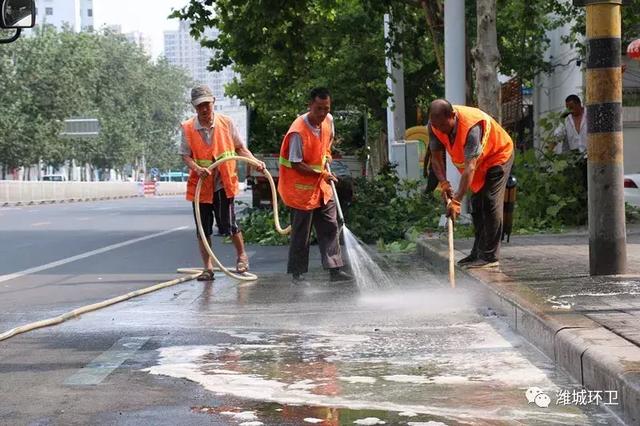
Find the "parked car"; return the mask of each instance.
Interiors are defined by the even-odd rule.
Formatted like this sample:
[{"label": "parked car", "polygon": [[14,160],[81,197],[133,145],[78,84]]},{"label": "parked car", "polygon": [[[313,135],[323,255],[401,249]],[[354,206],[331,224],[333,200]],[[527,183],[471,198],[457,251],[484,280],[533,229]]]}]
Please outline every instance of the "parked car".
[{"label": "parked car", "polygon": [[41,180],[44,181],[53,181],[58,182],[67,181],[67,177],[65,175],[57,174],[51,174],[47,175],[43,175]]},{"label": "parked car", "polygon": [[640,174],[630,174],[624,176],[624,196],[625,202],[636,207],[640,207]]}]

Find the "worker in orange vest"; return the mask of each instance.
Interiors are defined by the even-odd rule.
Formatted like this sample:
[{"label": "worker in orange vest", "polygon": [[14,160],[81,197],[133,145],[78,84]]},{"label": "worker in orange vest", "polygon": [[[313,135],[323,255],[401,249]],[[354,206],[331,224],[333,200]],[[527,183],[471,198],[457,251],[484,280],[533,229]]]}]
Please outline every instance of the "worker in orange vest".
[{"label": "worker in orange vest", "polygon": [[[446,99],[439,99],[432,102],[430,107],[428,129],[430,137],[430,148],[434,171],[440,182],[443,197],[447,203],[447,215],[455,220],[460,214],[462,200],[469,190],[472,192],[471,199],[472,216],[475,233],[474,245],[470,254],[457,263],[468,268],[490,268],[499,266],[499,249],[502,233],[503,206],[506,184],[514,161],[514,149],[511,137],[492,117],[479,109],[465,106],[451,105]],[[461,176],[459,187],[455,191],[446,179],[444,160],[442,155],[444,150],[448,152],[454,165],[460,170]]]},{"label": "worker in orange vest", "polygon": [[331,98],[327,88],[316,88],[311,91],[309,99],[308,112],[296,118],[284,138],[281,146],[278,191],[283,201],[291,210],[291,236],[287,272],[292,274],[294,283],[301,285],[308,284],[302,275],[308,271],[309,249],[312,225],[315,229],[321,254],[323,267],[330,270],[330,278],[332,282],[351,281],[352,277],[340,269],[344,266],[339,241],[339,225],[337,219],[337,211],[330,182],[337,182],[337,178],[327,170],[326,166],[331,160],[331,147],[334,137],[333,119],[330,114]]},{"label": "worker in orange vest", "polygon": [[[249,260],[245,250],[242,234],[236,221],[234,198],[239,192],[238,179],[235,161],[227,161],[212,171],[207,168],[216,161],[231,156],[242,156],[256,160],[251,152],[246,148],[232,120],[227,116],[214,112],[215,97],[207,85],[198,85],[191,90],[191,103],[198,114],[182,123],[182,140],[179,150],[184,162],[191,170],[187,186],[186,200],[191,201],[195,219],[195,207],[194,198],[197,184],[201,176],[204,178],[199,199],[199,208],[204,232],[210,245],[213,231],[214,215],[220,236],[230,236],[237,252],[236,270],[239,274],[249,270]],[[205,269],[197,280],[208,281],[214,280],[212,260],[198,234],[198,244]],[[265,166],[262,162],[259,171],[263,171]]]}]

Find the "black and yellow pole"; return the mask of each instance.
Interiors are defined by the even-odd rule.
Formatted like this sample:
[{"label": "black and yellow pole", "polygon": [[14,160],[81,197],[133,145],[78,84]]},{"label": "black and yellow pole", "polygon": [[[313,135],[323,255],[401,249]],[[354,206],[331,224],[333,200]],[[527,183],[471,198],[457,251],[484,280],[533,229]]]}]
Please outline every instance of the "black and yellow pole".
[{"label": "black and yellow pole", "polygon": [[586,76],[586,92],[588,147],[588,202],[590,247],[589,254],[591,275],[612,275],[625,273],[627,265],[625,217],[623,183],[622,89],[621,58],[621,10],[622,0],[584,0],[573,4],[580,3],[586,7],[587,69]]}]

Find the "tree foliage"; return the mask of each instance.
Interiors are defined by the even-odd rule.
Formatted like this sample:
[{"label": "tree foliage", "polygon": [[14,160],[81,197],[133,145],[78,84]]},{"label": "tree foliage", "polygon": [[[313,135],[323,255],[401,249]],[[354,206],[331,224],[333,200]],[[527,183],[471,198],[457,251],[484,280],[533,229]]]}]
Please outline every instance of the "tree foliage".
[{"label": "tree foliage", "polygon": [[[384,10],[359,0],[301,0],[290,2],[271,0],[252,2],[240,0],[193,0],[173,16],[191,21],[191,35],[202,37],[206,28],[215,27],[221,31],[216,40],[203,40],[203,44],[216,50],[210,69],[218,70],[232,64],[242,78],[227,86],[227,92],[242,99],[252,110],[251,143],[254,150],[272,152],[278,149],[282,136],[296,115],[306,110],[308,92],[314,86],[322,85],[331,88],[333,95],[333,110],[367,110],[371,121],[384,121],[387,96],[383,20]],[[418,12],[407,7],[407,29],[403,37],[411,42],[404,51],[404,65],[407,84],[406,91],[410,110],[419,94],[431,89],[437,68],[434,56],[426,39],[426,26],[417,24],[421,16]],[[350,149],[364,146],[364,141],[359,133],[358,141],[351,143]],[[362,126],[361,121],[353,126]]]},{"label": "tree foliage", "polygon": [[[0,47],[0,71],[4,77],[0,80],[0,162],[7,169],[35,164],[41,161],[48,165],[58,166],[69,160],[90,164],[97,169],[121,169],[126,165],[135,165],[145,153],[149,167],[167,168],[176,164],[175,143],[178,128],[187,106],[185,95],[189,82],[183,72],[162,61],[155,63],[139,48],[120,35],[111,33],[77,33],[67,30],[57,31],[54,27],[46,26],[34,31],[32,36],[20,38],[17,42]],[[59,137],[64,127],[64,120],[73,117],[94,117],[99,119],[101,128],[100,136],[95,139],[67,139]]]}]

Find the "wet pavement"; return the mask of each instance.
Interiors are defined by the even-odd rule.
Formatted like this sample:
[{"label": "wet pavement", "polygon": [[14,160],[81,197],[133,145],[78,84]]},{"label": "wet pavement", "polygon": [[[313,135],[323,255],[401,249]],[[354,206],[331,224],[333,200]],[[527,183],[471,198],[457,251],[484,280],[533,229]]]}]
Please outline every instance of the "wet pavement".
[{"label": "wet pavement", "polygon": [[[232,425],[369,424],[444,425],[472,424],[489,425],[512,424],[616,424],[612,416],[595,406],[557,405],[557,393],[577,387],[545,357],[506,326],[501,320],[482,307],[481,295],[460,289],[451,290],[427,271],[414,271],[396,290],[362,293],[353,287],[326,285],[323,273],[315,274],[313,287],[297,288],[288,283],[284,275],[270,274],[255,283],[237,284],[223,277],[210,284],[192,282],[90,314],[55,328],[41,330],[1,343],[0,386],[3,396],[0,418],[4,424],[228,424]],[[535,386],[549,396],[550,407],[544,408],[528,402],[524,391]]]},{"label": "wet pavement", "polygon": [[[425,425],[617,424],[602,401],[586,404],[557,397],[580,388],[545,356],[508,327],[483,301],[484,294],[461,280],[457,289],[449,289],[443,277],[434,275],[416,256],[398,256],[388,263],[396,272],[391,289],[362,291],[350,285],[330,285],[318,267],[317,247],[313,248],[311,287],[295,287],[283,273],[286,263],[287,247],[250,247],[252,269],[261,277],[258,282],[238,284],[222,276],[212,283],[189,282],[107,308],[57,326],[20,335],[0,343],[0,425],[73,425],[77,424],[158,425],[350,425],[354,424]],[[51,213],[52,205],[29,214],[37,216],[47,213],[55,232],[38,234],[20,230],[33,226],[26,212],[3,212],[5,219],[14,217],[17,223],[3,223],[15,243],[32,244],[11,255],[9,247],[2,267],[4,275],[40,264],[37,256],[27,263],[19,253],[41,253],[43,263],[184,225],[185,229],[4,281],[0,289],[0,322],[2,329],[59,314],[63,311],[175,277],[174,267],[198,265],[189,205],[174,198],[106,203],[86,203],[122,219],[94,218],[73,233],[67,230],[88,208],[78,206]],[[233,258],[229,246],[215,243],[225,259]],[[66,240],[66,247],[58,256],[48,251]],[[141,234],[137,217],[144,218]]]},{"label": "wet pavement", "polygon": [[[502,251],[501,272],[535,295],[541,308],[558,313],[580,313],[636,345],[640,346],[640,227],[632,226],[629,230],[627,241],[628,273],[620,276],[589,276],[589,257],[588,236],[585,232],[565,235],[513,236],[511,244],[504,244]],[[456,240],[456,248],[463,251],[471,249],[472,240]]]}]

